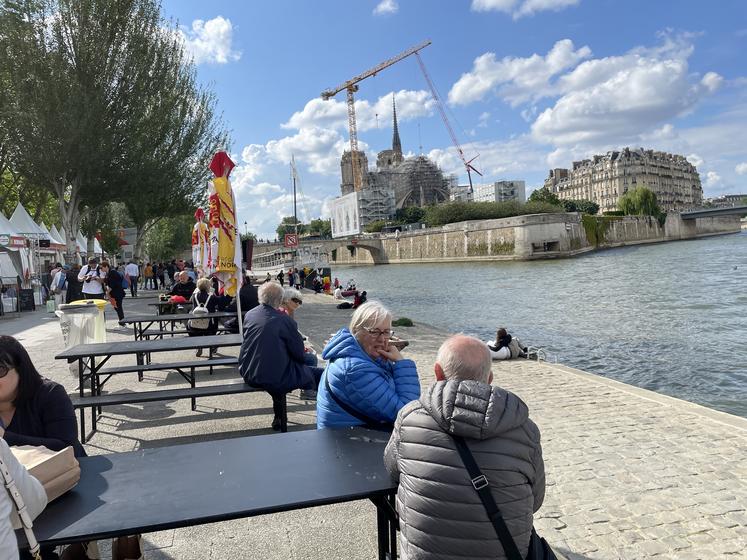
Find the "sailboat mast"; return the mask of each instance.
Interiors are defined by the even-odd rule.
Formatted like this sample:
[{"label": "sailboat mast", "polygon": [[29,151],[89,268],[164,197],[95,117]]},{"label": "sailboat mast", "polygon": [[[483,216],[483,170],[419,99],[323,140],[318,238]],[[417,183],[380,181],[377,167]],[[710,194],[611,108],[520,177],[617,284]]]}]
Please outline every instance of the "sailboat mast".
[{"label": "sailboat mast", "polygon": [[[292,155],[291,167],[293,187],[293,199],[294,221],[294,231],[298,241],[298,224],[297,211],[296,188],[296,176],[297,176],[294,157]],[[298,246],[294,249],[293,260],[293,268],[296,269],[296,259],[298,252]]]}]

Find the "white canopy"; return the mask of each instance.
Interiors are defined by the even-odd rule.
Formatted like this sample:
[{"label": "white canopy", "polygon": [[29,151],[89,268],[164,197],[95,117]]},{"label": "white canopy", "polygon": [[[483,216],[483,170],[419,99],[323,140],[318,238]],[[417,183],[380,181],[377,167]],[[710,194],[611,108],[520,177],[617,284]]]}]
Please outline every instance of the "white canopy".
[{"label": "white canopy", "polygon": [[78,247],[79,252],[83,255],[87,255],[87,240],[79,229],[76,236],[76,240]]},{"label": "white canopy", "polygon": [[50,231],[50,235],[51,235],[53,239],[55,239],[61,243],[61,244],[66,245],[67,240],[66,240],[65,236],[61,234],[54,224],[53,225]]},{"label": "white canopy", "polygon": [[9,250],[17,251],[20,248],[25,248],[26,244],[25,240],[12,223],[0,212],[0,237],[2,237],[2,241],[1,245]]},{"label": "white canopy", "polygon": [[47,239],[51,241],[50,235],[36,224],[23,206],[19,203],[16,207],[10,219],[11,223],[19,233],[25,237],[37,239]]}]

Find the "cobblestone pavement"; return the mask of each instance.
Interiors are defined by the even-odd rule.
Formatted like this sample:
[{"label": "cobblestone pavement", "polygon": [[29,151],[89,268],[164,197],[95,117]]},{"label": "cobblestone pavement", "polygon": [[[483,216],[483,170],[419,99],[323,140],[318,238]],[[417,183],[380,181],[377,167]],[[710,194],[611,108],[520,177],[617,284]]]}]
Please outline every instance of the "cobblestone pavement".
[{"label": "cobblestone pavement", "polygon": [[[542,431],[548,485],[545,503],[534,519],[538,531],[567,559],[680,559],[747,558],[747,420],[555,364],[514,361],[494,364],[495,383],[518,394],[530,406],[530,414]],[[145,535],[148,558],[371,558],[375,557],[375,523],[373,507],[363,501]],[[267,395],[253,394],[200,399],[197,412],[191,412],[188,400],[104,409],[100,430],[86,447],[90,455],[194,441],[270,433],[271,403]],[[39,312],[19,319],[0,321],[0,334],[16,334],[23,340],[42,373],[73,390],[78,379],[52,357],[63,347],[58,322]],[[328,336],[349,320],[351,311],[337,310],[326,296],[307,295],[297,317],[300,327],[319,350]],[[435,353],[446,334],[424,325],[397,332],[412,342],[405,352],[417,362],[423,385],[431,382]],[[111,391],[148,389],[185,384],[177,374],[147,374],[142,384],[125,374],[112,379],[106,388]],[[289,397],[289,429],[313,429],[316,415],[313,404]],[[132,335],[109,320],[109,340],[130,339]],[[209,379],[205,374],[198,382],[220,382],[237,374],[225,369]],[[126,310],[146,311],[145,300],[125,300]],[[163,355],[163,361],[178,357]]]}]

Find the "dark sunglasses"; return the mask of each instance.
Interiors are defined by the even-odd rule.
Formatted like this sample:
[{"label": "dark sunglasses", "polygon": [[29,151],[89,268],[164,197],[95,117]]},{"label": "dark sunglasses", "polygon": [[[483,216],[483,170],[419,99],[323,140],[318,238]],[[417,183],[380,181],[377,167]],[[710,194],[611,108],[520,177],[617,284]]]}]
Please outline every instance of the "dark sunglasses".
[{"label": "dark sunglasses", "polygon": [[6,376],[10,370],[15,368],[12,366],[6,365],[4,364],[0,364],[0,378],[2,378]]},{"label": "dark sunglasses", "polygon": [[291,298],[291,302],[292,301],[299,305],[302,305],[302,300],[298,298]]}]

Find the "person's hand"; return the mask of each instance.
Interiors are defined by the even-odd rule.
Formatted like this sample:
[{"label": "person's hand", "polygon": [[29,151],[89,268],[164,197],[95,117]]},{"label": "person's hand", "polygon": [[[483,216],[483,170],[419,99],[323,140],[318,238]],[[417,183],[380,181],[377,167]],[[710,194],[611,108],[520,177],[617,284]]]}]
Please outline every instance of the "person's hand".
[{"label": "person's hand", "polygon": [[379,355],[384,358],[390,361],[395,362],[399,361],[404,359],[400,352],[396,347],[391,344],[389,344],[386,350],[383,349],[379,350]]}]

